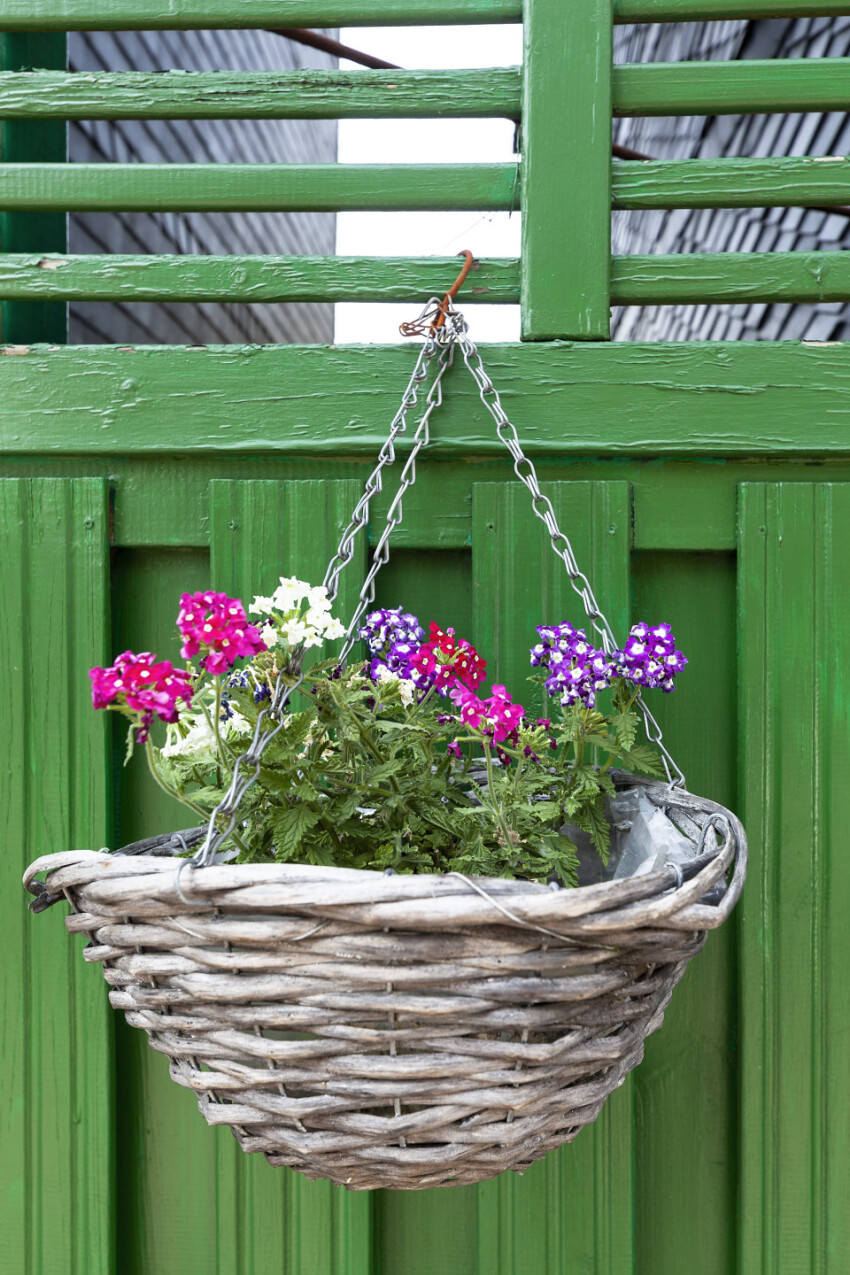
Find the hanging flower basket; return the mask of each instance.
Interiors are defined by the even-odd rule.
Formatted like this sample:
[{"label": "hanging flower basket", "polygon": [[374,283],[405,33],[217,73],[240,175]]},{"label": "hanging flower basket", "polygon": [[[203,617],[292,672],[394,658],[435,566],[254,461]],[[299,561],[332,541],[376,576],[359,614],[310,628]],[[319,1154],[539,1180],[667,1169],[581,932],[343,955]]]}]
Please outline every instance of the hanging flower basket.
[{"label": "hanging flower basket", "polygon": [[[690,794],[640,696],[640,682],[672,689],[672,673],[686,661],[658,626],[669,670],[640,663],[644,625],[621,653],[492,388],[461,317],[448,300],[425,312],[429,334],[385,445],[310,613],[280,619],[296,652],[283,672],[274,664],[248,748],[234,761],[228,789],[203,827],[138,843],[116,854],[79,851],[41,857],[24,874],[37,911],[64,897],[72,905],[67,928],[90,937],[85,958],[102,964],[112,1003],[169,1058],[172,1079],[194,1092],[207,1123],[230,1125],[242,1148],[281,1166],[356,1189],[412,1189],[473,1183],[526,1167],[594,1121],[605,1100],[639,1061],[689,960],[736,905],[746,872],[746,839],[739,820],[722,806]],[[603,639],[598,652],[570,624],[544,630],[532,662],[542,664],[595,748],[607,719],[591,713],[595,688],[619,670],[665,763],[666,782],[600,767],[598,801],[638,803],[644,823],[687,849],[655,853],[651,837],[633,863],[637,824],[626,821],[616,878],[564,889],[566,829],[543,833],[537,860],[526,859],[508,820],[494,834],[515,879],[422,867],[383,871],[292,862],[228,862],[224,845],[247,834],[246,795],[261,775],[260,758],[294,716],[283,710],[307,677],[301,657],[313,623],[334,637],[328,606],[399,436],[435,353],[439,364],[345,643],[342,662],[356,639],[402,508],[454,348],[460,349],[596,633]],[[486,702],[473,694],[484,668],[474,649],[435,628],[412,659],[402,643],[370,669],[376,693],[414,696],[450,692],[461,722],[485,745],[487,776],[452,769],[464,750],[455,740],[433,772],[470,778],[464,832],[490,859],[480,827],[502,783],[487,738],[508,769],[512,743],[539,768],[525,811],[546,800],[559,775],[535,754],[538,738],[557,746],[547,718],[522,736],[522,711],[498,685]],[[265,648],[238,601],[211,594],[184,597],[180,620],[185,656],[207,651],[202,662],[215,683],[214,734],[220,736],[222,671]],[[141,741],[154,714],[176,722],[179,702],[192,699],[191,676],[152,656],[124,654],[110,670],[93,670],[95,703],[130,713]],[[349,825],[366,838],[374,810],[359,806]],[[577,823],[598,842],[598,827],[576,799]],[[232,703],[245,706],[248,682],[230,678]],[[631,735],[618,755],[639,759]],[[397,675],[402,651],[412,681]]]}]

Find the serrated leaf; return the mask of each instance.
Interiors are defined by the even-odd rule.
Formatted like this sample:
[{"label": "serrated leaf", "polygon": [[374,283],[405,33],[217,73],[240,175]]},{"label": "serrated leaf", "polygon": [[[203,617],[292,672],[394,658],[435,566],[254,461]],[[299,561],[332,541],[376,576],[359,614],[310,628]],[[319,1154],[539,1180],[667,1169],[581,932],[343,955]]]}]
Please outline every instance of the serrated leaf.
[{"label": "serrated leaf", "polygon": [[641,771],[651,776],[664,778],[666,774],[661,756],[650,744],[638,744],[629,750],[623,750],[621,756],[627,767],[631,770]]},{"label": "serrated leaf", "polygon": [[306,803],[298,802],[294,806],[276,809],[271,817],[272,834],[277,859],[287,861],[301,850],[304,837],[320,820],[320,813]]}]

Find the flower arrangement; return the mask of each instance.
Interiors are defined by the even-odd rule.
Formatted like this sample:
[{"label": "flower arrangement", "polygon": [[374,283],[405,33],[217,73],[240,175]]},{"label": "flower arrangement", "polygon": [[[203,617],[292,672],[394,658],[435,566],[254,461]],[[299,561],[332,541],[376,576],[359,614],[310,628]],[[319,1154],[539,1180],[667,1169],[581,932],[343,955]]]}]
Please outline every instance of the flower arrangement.
[{"label": "flower arrangement", "polygon": [[[615,791],[609,771],[615,762],[650,775],[663,775],[660,756],[652,746],[638,742],[635,703],[641,687],[671,691],[686,662],[668,625],[635,624],[622,651],[596,650],[583,631],[567,623],[540,627],[530,660],[553,703],[552,716],[531,719],[501,683],[483,693],[486,663],[469,641],[432,622],[427,637],[417,617],[398,608],[374,610],[359,629],[366,656],[344,667],[332,658],[305,667],[305,652],[344,635],[325,589],[291,578],[247,609],[259,622],[249,622],[243,602],[213,591],[182,595],[177,620],[185,669],[147,653],[123,652],[111,667],[90,670],[94,706],[119,712],[129,720],[128,756],[135,742],[143,744],[157,784],[206,821],[225,794],[236,758],[250,746],[259,713],[269,705],[278,677],[293,687],[301,676],[302,704],[287,707],[282,727],[264,752],[258,780],[245,796],[233,838],[240,862],[292,862],[425,873],[449,871],[576,884],[577,849],[565,826],[583,829],[605,861],[610,837],[604,802]],[[155,717],[166,723],[166,741],[157,748],[149,733]],[[607,712],[597,703],[601,692],[611,691]]]}]

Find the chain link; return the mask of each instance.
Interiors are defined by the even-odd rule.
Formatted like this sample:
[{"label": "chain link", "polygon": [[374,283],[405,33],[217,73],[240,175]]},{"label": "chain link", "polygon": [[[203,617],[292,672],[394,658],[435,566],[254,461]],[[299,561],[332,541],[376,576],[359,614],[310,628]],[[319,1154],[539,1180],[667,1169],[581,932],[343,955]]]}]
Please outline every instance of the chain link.
[{"label": "chain link", "polygon": [[[578,565],[569,538],[560,528],[550,499],[542,492],[534,465],[522,450],[517,431],[507,416],[461,313],[451,304],[432,297],[416,322],[434,319],[443,305],[444,324],[425,340],[378,459],[325,574],[324,585],[332,602],[337,597],[341,572],[352,561],[357,537],[368,524],[372,498],[383,490],[383,471],[396,461],[395,443],[406,433],[408,412],[417,406],[420,388],[426,383],[434,356],[438,354],[436,373],[427,394],[423,412],[413,436],[411,451],[401,471],[398,489],[390,505],[344,641],[340,659],[343,664],[352,650],[363,614],[375,603],[375,577],[389,559],[389,543],[393,530],[402,522],[404,497],[416,478],[416,460],[430,439],[430,418],[442,402],[442,380],[453,361],[455,347],[460,349],[465,364],[477,386],[482,403],[494,421],[498,437],[511,455],[515,474],[531,494],[533,511],[547,529],[552,549],[563,562],[571,584],[606,654],[617,648],[613,632],[594,595],[591,584]],[[260,712],[250,748],[236,760],[230,788],[210,817],[205,840],[191,862],[197,867],[211,863],[218,849],[236,829],[239,803],[259,776],[262,753],[284,725],[283,711],[303,681],[302,652],[299,648],[293,659],[295,681],[291,683],[279,672],[269,706]],[[647,737],[660,749],[668,781],[674,786],[684,786],[686,778],[663,742],[661,728],[638,692],[636,704],[641,713]],[[228,818],[224,827],[218,827],[220,816]]]}]

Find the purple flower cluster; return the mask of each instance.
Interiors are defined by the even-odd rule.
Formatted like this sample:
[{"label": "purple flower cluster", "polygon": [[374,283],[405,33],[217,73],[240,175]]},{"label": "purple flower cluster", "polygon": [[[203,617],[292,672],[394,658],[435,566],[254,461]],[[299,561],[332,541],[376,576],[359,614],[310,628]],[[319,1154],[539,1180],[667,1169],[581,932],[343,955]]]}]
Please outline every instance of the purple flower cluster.
[{"label": "purple flower cluster", "polygon": [[669,624],[665,623],[654,626],[641,622],[631,628],[629,636],[622,651],[617,653],[619,673],[623,677],[637,685],[660,689],[669,693],[675,689],[674,677],[683,670],[688,661],[682,652],[676,649],[674,637]]},{"label": "purple flower cluster", "polygon": [[564,704],[581,703],[590,708],[595,706],[597,694],[611,685],[613,680],[620,677],[638,686],[674,691],[674,678],[688,662],[683,653],[675,648],[675,641],[669,623],[651,626],[643,622],[633,626],[623,649],[608,653],[593,646],[584,632],[568,623],[551,626],[538,626],[537,631],[541,640],[531,650],[531,665],[545,667],[547,674],[545,685],[548,694]]},{"label": "purple flower cluster", "polygon": [[541,640],[530,652],[532,666],[542,666],[547,669],[546,689],[548,694],[559,699],[564,704],[582,703],[591,708],[595,706],[597,693],[607,688],[616,674],[614,657],[594,648],[583,631],[566,622],[556,626],[538,626],[537,631]]},{"label": "purple flower cluster", "polygon": [[[401,678],[412,679],[411,657],[419,650],[424,635],[424,631],[417,618],[398,607],[380,609],[369,614],[358,632],[358,637],[365,641],[371,658],[370,675],[374,681],[381,670],[385,669]],[[420,689],[428,689],[421,686],[421,679],[416,679]]]}]

